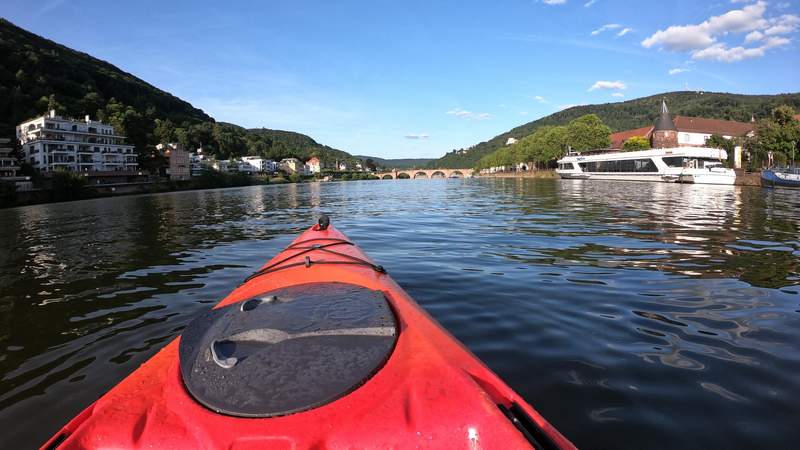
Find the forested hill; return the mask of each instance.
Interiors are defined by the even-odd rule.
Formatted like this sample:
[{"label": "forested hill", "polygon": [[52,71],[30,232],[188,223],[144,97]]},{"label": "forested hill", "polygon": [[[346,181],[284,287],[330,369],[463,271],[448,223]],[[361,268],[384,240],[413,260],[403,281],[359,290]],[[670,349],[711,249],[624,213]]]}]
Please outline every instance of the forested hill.
[{"label": "forested hill", "polygon": [[364,160],[371,160],[379,167],[387,169],[399,169],[422,168],[426,166],[429,162],[433,160],[432,158],[421,158],[387,159],[371,156],[362,156],[360,155],[355,157]]},{"label": "forested hill", "polygon": [[21,121],[41,114],[48,109],[51,94],[67,116],[82,117],[87,114],[97,117],[97,112],[112,98],[126,106],[130,106],[143,113],[149,109],[156,118],[169,119],[175,124],[194,123],[214,120],[187,102],[159,89],[111,64],[36,35],[16,26],[0,17],[0,136],[13,135],[13,127]]},{"label": "forested hill", "polygon": [[473,168],[480,158],[504,146],[509,136],[518,139],[533,133],[537,128],[547,125],[564,125],[577,118],[587,114],[597,114],[614,132],[646,126],[653,123],[659,113],[662,99],[666,101],[671,113],[682,115],[741,121],[749,121],[753,116],[757,119],[767,117],[773,108],[785,104],[800,110],[800,93],[772,95],[747,95],[723,93],[682,91],[660,94],[616,103],[576,106],[525,124],[497,136],[488,141],[480,143],[463,152],[451,151],[441,158],[431,161],[428,167]]},{"label": "forested hill", "polygon": [[354,162],[357,158],[346,152],[323,145],[306,135],[297,132],[259,128],[245,130],[247,143],[247,153],[265,156],[276,160],[291,157],[297,157],[304,160],[316,155],[326,161]]},{"label": "forested hill", "polygon": [[307,158],[314,155],[327,159],[354,162],[354,158],[347,153],[318,143],[308,136],[299,133],[264,128],[248,129],[232,124],[215,122],[213,118],[185,101],[157,88],[111,64],[36,35],[0,18],[0,137],[13,136],[15,126],[22,121],[43,114],[52,108],[64,116],[81,118],[86,115],[110,123],[137,148],[142,167],[155,170],[159,160],[152,158],[156,143],[177,142],[192,150],[202,146],[208,155],[223,159],[247,155],[258,155],[275,159],[288,157]]}]

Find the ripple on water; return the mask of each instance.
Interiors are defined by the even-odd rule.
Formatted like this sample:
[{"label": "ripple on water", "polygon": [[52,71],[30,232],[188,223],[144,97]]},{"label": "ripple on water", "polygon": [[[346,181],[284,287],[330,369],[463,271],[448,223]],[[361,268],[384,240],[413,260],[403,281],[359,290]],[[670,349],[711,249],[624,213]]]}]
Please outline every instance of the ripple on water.
[{"label": "ripple on water", "polygon": [[[363,182],[268,186],[136,196],[10,209],[0,214],[0,390],[0,417],[18,424],[0,435],[0,448],[16,444],[34,448],[72,416],[137,367],[181,330],[193,315],[214,304],[324,212],[438,320],[578,445],[587,448],[689,448],[780,447],[798,440],[796,394],[800,388],[800,281],[800,202],[796,192],[694,185],[501,179],[496,180]],[[38,416],[43,409],[49,411],[46,421],[20,422],[17,418]]]}]

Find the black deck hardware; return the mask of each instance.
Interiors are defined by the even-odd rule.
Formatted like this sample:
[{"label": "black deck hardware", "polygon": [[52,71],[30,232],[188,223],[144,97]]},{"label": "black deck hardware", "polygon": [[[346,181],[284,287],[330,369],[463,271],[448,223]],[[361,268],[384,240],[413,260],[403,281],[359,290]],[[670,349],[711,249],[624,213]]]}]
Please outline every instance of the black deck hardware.
[{"label": "black deck hardware", "polygon": [[324,405],[353,391],[378,371],[389,357],[397,339],[397,323],[389,304],[381,292],[343,283],[310,283],[264,293],[253,298],[204,313],[192,321],[183,333],[179,346],[180,368],[183,381],[187,389],[198,402],[219,413],[243,417],[266,417],[290,414]]},{"label": "black deck hardware", "polygon": [[324,214],[321,214],[318,220],[318,229],[321,230],[326,230],[330,224],[330,220],[328,216]]}]

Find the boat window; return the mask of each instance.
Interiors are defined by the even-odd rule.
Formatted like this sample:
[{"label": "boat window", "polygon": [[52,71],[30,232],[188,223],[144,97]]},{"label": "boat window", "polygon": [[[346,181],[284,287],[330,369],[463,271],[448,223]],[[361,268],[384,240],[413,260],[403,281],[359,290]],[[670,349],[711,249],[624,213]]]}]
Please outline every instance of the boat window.
[{"label": "boat window", "polygon": [[590,172],[648,172],[658,172],[658,170],[652,159],[635,159],[611,161],[603,161],[579,163],[579,165],[583,171]]},{"label": "boat window", "polygon": [[678,156],[675,156],[671,157],[663,157],[662,159],[665,164],[669,167],[673,167],[680,168],[684,167],[684,160],[688,158],[686,158]]}]

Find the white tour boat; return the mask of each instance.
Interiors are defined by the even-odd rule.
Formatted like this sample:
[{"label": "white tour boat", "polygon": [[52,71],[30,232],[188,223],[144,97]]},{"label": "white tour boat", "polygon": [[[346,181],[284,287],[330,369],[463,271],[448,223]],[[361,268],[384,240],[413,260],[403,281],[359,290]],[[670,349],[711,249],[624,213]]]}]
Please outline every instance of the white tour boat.
[{"label": "white tour boat", "polygon": [[701,147],[676,147],[634,151],[614,151],[571,153],[559,160],[557,172],[561,178],[600,180],[646,181],[733,185],[736,177],[734,170],[723,167],[723,162],[728,158],[725,150]]}]

